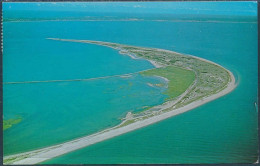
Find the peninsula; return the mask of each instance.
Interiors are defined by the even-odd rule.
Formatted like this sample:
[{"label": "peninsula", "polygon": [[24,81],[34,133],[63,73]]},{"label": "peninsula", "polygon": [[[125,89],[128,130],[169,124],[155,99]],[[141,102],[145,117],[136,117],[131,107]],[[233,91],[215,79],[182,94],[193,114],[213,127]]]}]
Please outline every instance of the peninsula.
[{"label": "peninsula", "polygon": [[[208,102],[216,99],[231,92],[236,86],[234,76],[230,71],[215,63],[204,59],[189,55],[186,55],[171,51],[162,49],[131,46],[127,45],[107,42],[87,40],[57,39],[59,38],[47,38],[50,40],[55,40],[63,42],[76,42],[99,45],[118,50],[123,55],[127,55],[134,59],[142,58],[151,62],[156,67],[153,69],[138,72],[144,76],[156,76],[165,79],[167,83],[167,89],[165,93],[168,97],[163,104],[149,108],[137,113],[128,112],[126,116],[119,125],[94,134],[90,135],[60,144],[32,151],[8,156],[4,156],[4,164],[36,164],[73,151],[123,134],[149,125],[185,112],[200,106]],[[150,85],[153,86],[161,86],[159,85]]]}]

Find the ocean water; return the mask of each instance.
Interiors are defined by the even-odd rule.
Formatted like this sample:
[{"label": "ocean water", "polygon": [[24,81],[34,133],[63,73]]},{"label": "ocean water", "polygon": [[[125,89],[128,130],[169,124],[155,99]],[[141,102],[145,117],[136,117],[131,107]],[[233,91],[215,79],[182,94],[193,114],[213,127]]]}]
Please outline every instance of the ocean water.
[{"label": "ocean water", "polygon": [[[53,28],[50,32],[49,22],[11,22],[7,22],[3,24],[4,34],[4,68],[3,77],[5,83],[11,82],[30,81],[63,80],[93,78],[133,73],[131,77],[116,77],[78,82],[57,82],[26,84],[5,84],[3,88],[4,92],[4,119],[11,119],[19,116],[23,118],[22,122],[5,131],[4,132],[4,155],[12,154],[40,148],[70,140],[103,130],[104,129],[119,124],[128,111],[141,111],[147,106],[151,106],[161,104],[167,96],[161,93],[166,90],[165,87],[151,87],[146,83],[164,83],[164,80],[156,77],[143,77],[135,72],[154,68],[154,66],[147,61],[142,59],[133,60],[128,56],[119,54],[118,51],[105,47],[88,44],[63,42],[48,40],[45,38],[57,36],[57,29]],[[71,28],[78,26],[76,22],[70,25]],[[64,34],[68,34],[69,31],[64,30]],[[148,98],[153,95],[153,99]]]},{"label": "ocean water", "polygon": [[[141,21],[56,21],[4,22],[3,26],[4,30],[4,82],[40,80],[88,78],[127,73],[153,68],[151,64],[144,60],[134,60],[129,57],[120,55],[114,50],[104,47],[80,43],[71,43],[47,40],[48,37],[59,38],[94,40],[113,42],[139,46],[167,49],[204,58],[216,62],[233,72],[237,80],[238,86],[234,91],[227,95],[193,110],[152,125],[55,158],[43,163],[52,164],[134,163],[251,163],[256,161],[258,144],[257,139],[257,113],[255,105],[257,98],[257,23],[251,19],[242,22],[226,20],[224,22],[158,21],[147,20]],[[120,122],[118,118],[122,117],[130,110],[138,110],[147,105],[155,105],[161,103],[166,96],[162,95],[164,88],[155,89],[147,86],[146,82],[163,82],[153,77],[146,78],[137,74],[129,78],[114,78],[82,82],[52,83],[26,84],[4,85],[4,118],[10,118],[18,114],[24,117],[23,121],[4,132],[4,155],[20,152],[61,142],[115,125]],[[121,18],[119,13],[116,18]]]}]

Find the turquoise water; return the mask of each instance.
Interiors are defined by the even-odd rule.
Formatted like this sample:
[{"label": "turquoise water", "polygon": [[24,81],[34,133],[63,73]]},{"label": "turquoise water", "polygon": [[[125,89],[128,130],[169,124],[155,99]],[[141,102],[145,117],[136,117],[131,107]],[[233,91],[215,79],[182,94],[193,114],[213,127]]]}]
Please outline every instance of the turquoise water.
[{"label": "turquoise water", "polygon": [[[120,118],[124,117],[128,111],[140,111],[146,106],[151,106],[161,104],[167,96],[162,94],[165,88],[151,87],[146,83],[164,83],[164,81],[155,77],[143,77],[137,74],[133,74],[132,77],[114,77],[103,79],[79,82],[42,83],[32,84],[4,84],[4,119],[10,119],[22,116],[22,122],[5,131],[4,134],[4,154],[7,155],[39,148],[59,143],[97,132],[103,129],[114,126],[120,123]],[[64,80],[101,77],[133,73],[144,70],[155,68],[148,61],[141,59],[135,60],[127,56],[119,54],[116,50],[100,46],[88,44],[63,42],[48,40],[45,38],[55,36],[57,31],[47,29],[49,22],[12,23],[6,22],[4,25],[4,43],[5,47],[4,52],[4,82],[34,81],[49,80]],[[76,22],[69,27],[72,28],[78,23]],[[153,99],[148,98],[153,95]]]},{"label": "turquoise water", "polygon": [[[153,68],[151,64],[143,60],[135,60],[119,54],[114,50],[100,46],[78,43],[71,43],[46,40],[45,38],[50,37],[107,41],[139,46],[162,48],[193,55],[214,61],[232,71],[238,81],[238,86],[233,92],[225,96],[186,113],[171,118],[161,122],[91,146],[70,153],[45,162],[46,163],[72,164],[95,163],[244,163],[255,163],[257,156],[257,112],[255,108],[255,102],[257,102],[257,24],[251,18],[246,23],[241,23],[237,22],[225,21],[224,23],[208,22],[134,21],[43,21],[21,22],[4,22],[4,82],[17,81],[88,78],[127,73]],[[4,132],[4,155],[11,154],[61,142],[103,129],[119,123],[119,118],[124,116],[130,110],[138,110],[147,105],[155,105],[162,102],[166,96],[160,94],[166,89],[162,88],[157,89],[147,86],[146,82],[162,82],[162,80],[135,75],[129,78],[114,78],[92,81],[80,82],[4,85],[4,118],[10,118],[18,114],[24,118],[22,122]],[[127,100],[121,97],[126,96]]]},{"label": "turquoise water", "polygon": [[[48,83],[27,84],[5,85],[4,90],[5,98],[4,111],[4,118],[9,119],[14,118],[18,115],[22,117],[23,121],[4,132],[4,148],[5,154],[10,154],[29,150],[63,142],[89,134],[94,133],[106,128],[112,127],[120,123],[120,118],[124,117],[128,111],[138,111],[142,110],[144,106],[149,106],[156,105],[163,102],[164,96],[161,94],[166,88],[153,88],[147,85],[148,82],[153,83],[163,83],[163,80],[152,78],[145,78],[137,75],[127,78],[112,78],[99,80],[76,82]],[[153,95],[153,99],[148,98]]]}]

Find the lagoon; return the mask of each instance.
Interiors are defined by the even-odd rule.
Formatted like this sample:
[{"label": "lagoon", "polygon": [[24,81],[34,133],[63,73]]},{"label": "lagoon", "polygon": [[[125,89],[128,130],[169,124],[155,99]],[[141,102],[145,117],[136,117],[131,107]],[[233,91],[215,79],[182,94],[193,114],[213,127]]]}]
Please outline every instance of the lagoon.
[{"label": "lagoon", "polygon": [[[233,72],[239,82],[238,87],[230,94],[191,111],[156,124],[110,140],[105,141],[46,162],[47,163],[68,163],[68,158],[71,163],[200,163],[251,162],[255,161],[257,153],[257,114],[254,103],[257,99],[257,24],[250,19],[247,23],[231,22],[227,21],[223,23],[209,22],[134,21],[130,22],[120,21],[72,21],[4,22],[4,82],[17,81],[88,78],[116,74],[123,74],[153,68],[149,62],[142,60],[134,60],[127,56],[122,56],[114,50],[98,46],[78,43],[70,43],[44,40],[49,37],[96,40],[167,49],[208,59],[220,64]],[[164,81],[157,78],[146,78],[138,75],[133,78],[105,80],[86,82],[10,85],[4,85],[4,118],[10,118],[18,114],[23,115],[23,121],[4,132],[4,151],[5,155],[29,150],[60,142],[115,125],[128,110],[142,109],[143,106],[160,104],[166,96],[162,94],[164,88],[155,89],[148,86],[144,82],[160,82]],[[112,115],[109,107],[97,103],[104,103],[110,99],[117,104],[122,102],[120,106],[114,105]],[[49,139],[38,141],[40,137],[58,132],[63,133],[64,137],[49,137]],[[9,145],[29,141],[33,143],[13,147]],[[103,112],[107,112],[106,119],[102,120],[102,124],[98,120]],[[122,95],[132,95],[132,100],[121,100]],[[65,125],[71,127],[66,130],[58,127]],[[132,91],[125,90],[131,86],[128,82],[132,82]],[[77,118],[73,118],[71,110],[75,111]],[[90,120],[82,123],[86,115]],[[86,108],[91,108],[92,111],[82,112]],[[102,107],[102,111],[96,111],[97,106]],[[40,128],[45,132],[34,132]],[[144,95],[135,97],[136,92]],[[113,97],[109,93],[117,91]],[[82,98],[76,98],[80,92]],[[148,97],[154,94],[154,100]],[[119,90],[122,85],[124,90]],[[126,109],[114,109],[118,107]],[[86,125],[85,129],[80,125]],[[162,32],[157,29],[164,29]],[[141,99],[146,99],[140,103]]]}]

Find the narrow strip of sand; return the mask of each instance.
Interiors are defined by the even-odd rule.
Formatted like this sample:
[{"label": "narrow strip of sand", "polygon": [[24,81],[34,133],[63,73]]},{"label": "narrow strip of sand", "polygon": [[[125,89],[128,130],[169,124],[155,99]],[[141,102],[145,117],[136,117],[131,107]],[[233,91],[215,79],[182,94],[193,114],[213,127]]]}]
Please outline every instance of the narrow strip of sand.
[{"label": "narrow strip of sand", "polygon": [[[137,121],[128,125],[120,127],[115,127],[87,136],[64,143],[57,145],[37,150],[19,154],[4,157],[4,161],[12,160],[13,162],[10,164],[36,164],[53,158],[85,147],[123,134],[155,123],[171,117],[188,111],[200,106],[206,103],[216,99],[231,92],[236,86],[234,77],[232,73],[226,69],[230,76],[230,80],[225,89],[217,93],[207,97],[195,101],[180,108],[174,109],[170,111],[159,114],[143,120]],[[217,65],[223,68],[223,67],[213,62],[201,58],[193,57],[204,61]],[[165,49],[161,51],[166,51]]]},{"label": "narrow strip of sand", "polygon": [[193,109],[227,94],[232,91],[235,87],[235,79],[232,73],[230,71],[229,73],[231,77],[231,81],[226,88],[218,93],[200,100],[191,103],[185,106],[153,117],[140,121],[138,121],[129,125],[122,127],[104,131],[91,135],[87,136],[71,141],[61,144],[34,151],[6,157],[4,159],[15,157],[21,158],[26,156],[27,158],[22,159],[12,164],[36,164],[53,158],[73,151],[93,144],[112,138],[137,129],[141,128],[160,121],[171,117],[185,112]]},{"label": "narrow strip of sand", "polygon": [[20,84],[37,83],[43,83],[60,82],[68,82],[85,81],[89,81],[102,79],[106,79],[116,77],[121,77],[121,78],[136,74],[150,70],[152,69],[148,69],[146,70],[140,71],[129,73],[118,75],[112,75],[100,77],[90,78],[77,79],[63,80],[50,80],[34,81],[27,81],[11,82],[3,82],[3,84]]}]

